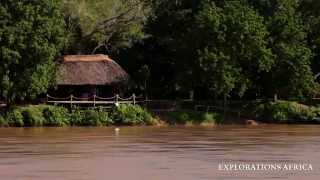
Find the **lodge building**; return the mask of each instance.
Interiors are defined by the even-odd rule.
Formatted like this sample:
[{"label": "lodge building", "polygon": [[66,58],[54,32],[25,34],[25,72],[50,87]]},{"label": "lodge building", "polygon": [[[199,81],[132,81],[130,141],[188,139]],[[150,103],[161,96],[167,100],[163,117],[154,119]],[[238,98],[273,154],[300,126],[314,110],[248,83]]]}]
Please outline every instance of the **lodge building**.
[{"label": "lodge building", "polygon": [[56,96],[62,97],[67,96],[71,94],[78,97],[89,97],[93,95],[101,96],[106,97],[112,96],[116,94],[120,94],[124,93],[127,84],[129,79],[129,75],[123,70],[121,66],[107,56],[108,55],[97,54],[95,55],[68,55],[64,56],[57,61],[58,65],[56,81],[56,88],[52,91],[50,93]]}]

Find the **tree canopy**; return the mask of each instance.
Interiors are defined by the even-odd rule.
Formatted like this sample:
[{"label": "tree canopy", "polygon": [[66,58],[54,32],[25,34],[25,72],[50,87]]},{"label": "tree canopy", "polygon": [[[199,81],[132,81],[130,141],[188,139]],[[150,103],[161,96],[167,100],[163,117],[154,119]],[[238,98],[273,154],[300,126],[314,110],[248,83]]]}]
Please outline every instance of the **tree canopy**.
[{"label": "tree canopy", "polygon": [[69,44],[70,42],[69,52],[84,53],[95,53],[100,51],[104,53],[109,53],[113,50],[119,47],[125,47],[129,45],[131,40],[143,36],[142,29],[143,22],[145,21],[149,10],[147,4],[142,0],[66,0],[62,0],[62,10],[64,14],[70,38]]},{"label": "tree canopy", "polygon": [[9,102],[23,99],[27,97],[34,97],[39,94],[46,92],[54,79],[54,75],[55,69],[54,60],[61,50],[65,41],[64,34],[64,23],[59,6],[59,0],[16,1],[12,0],[2,0],[0,4],[0,54],[1,61],[0,68],[0,93],[2,97]]},{"label": "tree canopy", "polygon": [[268,88],[272,88],[273,93],[289,94],[289,96],[302,97],[309,94],[312,90],[313,86],[313,75],[310,64],[311,64],[312,53],[310,47],[307,46],[307,26],[303,23],[302,14],[298,11],[299,3],[298,1],[286,0],[279,0],[270,5],[274,10],[268,18],[266,23],[270,33],[269,43],[276,58],[276,62],[268,78],[271,83],[267,83]]},{"label": "tree canopy", "polygon": [[223,7],[217,7],[214,2],[207,2],[203,4],[199,13],[196,17],[195,21],[200,30],[199,34],[201,40],[205,40],[204,47],[199,50],[200,65],[204,72],[203,76],[208,86],[215,94],[228,96],[234,90],[239,96],[243,96],[246,90],[255,85],[257,77],[263,72],[269,72],[274,62],[273,56],[271,51],[267,46],[267,38],[268,32],[266,27],[263,22],[263,18],[247,4],[236,1],[230,1],[223,5]]},{"label": "tree canopy", "polygon": [[[247,96],[271,98],[275,93],[284,98],[293,98],[310,96],[315,86],[313,75],[319,69],[317,66],[319,50],[319,34],[317,29],[319,22],[319,14],[317,10],[319,3],[315,1],[263,0],[259,1],[249,0],[229,1],[207,0],[195,1],[179,0],[175,1],[161,0],[151,2],[152,15],[145,27],[145,33],[149,34],[148,38],[137,44],[140,48],[142,43],[144,48],[157,47],[150,52],[146,51],[140,55],[139,64],[150,64],[151,79],[158,79],[169,80],[165,86],[166,92],[174,94],[178,91],[186,91],[195,90],[199,98],[228,96],[232,98]],[[157,75],[156,64],[161,64],[166,73]],[[126,52],[132,53],[131,50]],[[145,55],[151,53],[153,55]]]},{"label": "tree canopy", "polygon": [[276,94],[281,98],[303,98],[312,96],[318,84],[314,76],[320,72],[320,35],[319,30],[320,24],[319,1],[315,0],[200,0],[196,1],[184,0],[46,0],[32,1],[2,0],[0,6],[0,42],[1,48],[0,81],[0,91],[1,97],[9,101],[31,97],[44,92],[54,84],[55,65],[54,60],[60,54],[83,54],[100,53],[107,54],[118,61],[130,75],[134,83],[133,90],[145,93],[151,98],[187,98],[191,93],[197,99],[220,98],[271,98]]}]

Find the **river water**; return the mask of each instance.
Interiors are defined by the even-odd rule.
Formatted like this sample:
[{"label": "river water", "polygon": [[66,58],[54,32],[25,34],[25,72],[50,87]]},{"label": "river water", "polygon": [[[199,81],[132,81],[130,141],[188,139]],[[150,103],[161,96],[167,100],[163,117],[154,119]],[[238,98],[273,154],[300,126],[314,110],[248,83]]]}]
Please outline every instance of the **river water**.
[{"label": "river water", "polygon": [[[119,132],[115,132],[113,128],[6,128],[0,129],[0,180],[7,180],[120,180],[182,180],[249,179],[312,179],[316,180],[320,179],[320,126],[304,125],[264,125],[255,127],[245,126],[224,126],[211,128],[197,127],[121,127]],[[265,165],[263,169],[252,169],[252,164],[280,164],[288,167],[294,164],[298,164],[300,169],[267,169]],[[251,169],[243,170],[228,168],[232,164],[236,166],[240,164],[249,164]],[[308,164],[307,169],[300,168],[305,166],[300,164]]]}]

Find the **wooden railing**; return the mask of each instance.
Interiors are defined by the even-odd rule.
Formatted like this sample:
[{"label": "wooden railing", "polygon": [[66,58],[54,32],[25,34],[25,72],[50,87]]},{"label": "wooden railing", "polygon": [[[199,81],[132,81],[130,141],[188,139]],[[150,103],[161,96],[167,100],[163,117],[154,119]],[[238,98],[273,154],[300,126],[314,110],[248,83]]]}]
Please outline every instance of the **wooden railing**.
[{"label": "wooden railing", "polygon": [[97,105],[110,105],[129,104],[134,104],[134,106],[137,102],[137,100],[135,94],[127,98],[123,98],[118,95],[116,95],[112,97],[102,97],[95,95],[94,95],[90,97],[77,97],[73,95],[63,98],[59,97],[54,97],[47,94],[47,97],[46,102],[50,104],[63,104],[78,105],[84,104],[87,105],[93,105],[94,107]]}]

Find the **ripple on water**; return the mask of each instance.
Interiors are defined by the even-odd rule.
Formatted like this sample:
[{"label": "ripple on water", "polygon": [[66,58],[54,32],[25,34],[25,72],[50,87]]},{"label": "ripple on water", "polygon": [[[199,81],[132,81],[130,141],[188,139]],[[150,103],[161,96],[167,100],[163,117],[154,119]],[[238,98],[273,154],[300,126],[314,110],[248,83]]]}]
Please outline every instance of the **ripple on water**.
[{"label": "ripple on water", "polygon": [[[149,179],[157,180],[170,179],[181,180],[208,179],[255,179],[263,177],[267,179],[289,179],[294,178],[313,179],[318,180],[320,163],[320,126],[276,125],[268,125],[255,127],[237,126],[226,126],[211,128],[193,127],[189,128],[183,127],[134,127],[128,128],[124,127],[116,134],[113,128],[13,128],[0,129],[0,178],[16,180],[24,178],[36,180],[44,179],[51,180],[62,178],[67,179],[102,179],[106,177],[110,179],[128,179],[132,180]],[[295,172],[222,172],[217,169],[220,162],[276,163],[292,163],[307,162],[312,164],[316,170],[307,173]]]}]

